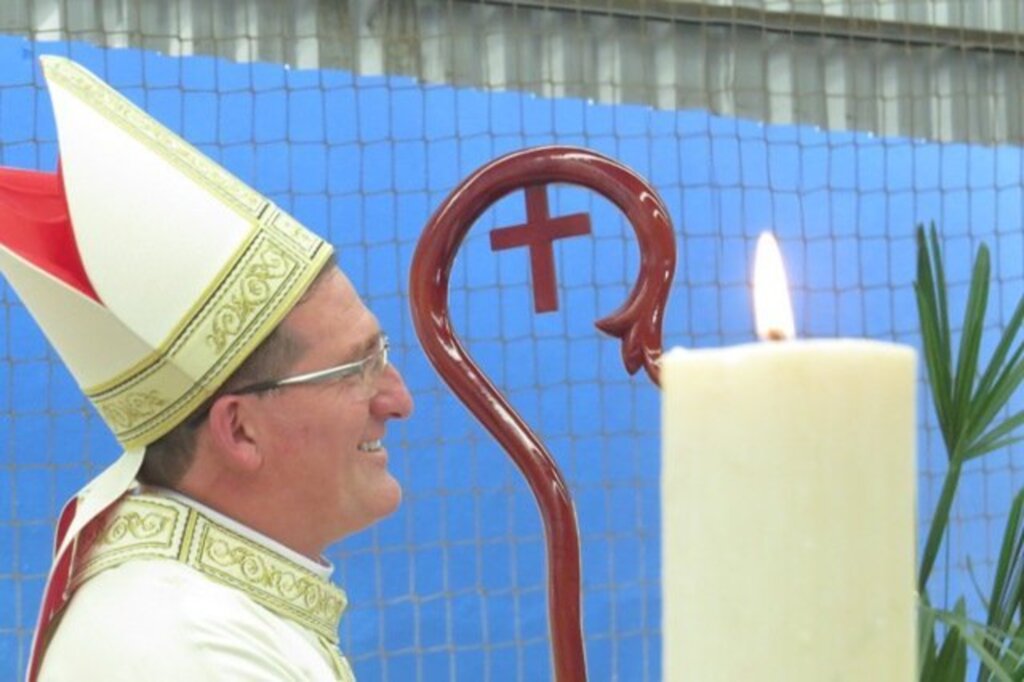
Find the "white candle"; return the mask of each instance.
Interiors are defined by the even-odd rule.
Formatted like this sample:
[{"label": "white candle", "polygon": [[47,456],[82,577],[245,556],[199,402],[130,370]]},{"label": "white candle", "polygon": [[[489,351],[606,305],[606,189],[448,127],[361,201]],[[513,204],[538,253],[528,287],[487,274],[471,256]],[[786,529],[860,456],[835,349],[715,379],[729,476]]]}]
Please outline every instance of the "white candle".
[{"label": "white candle", "polygon": [[909,682],[916,678],[915,518],[915,352],[907,346],[860,340],[766,342],[713,350],[674,350],[663,357],[662,548],[663,616],[663,679],[669,682],[773,682]]}]

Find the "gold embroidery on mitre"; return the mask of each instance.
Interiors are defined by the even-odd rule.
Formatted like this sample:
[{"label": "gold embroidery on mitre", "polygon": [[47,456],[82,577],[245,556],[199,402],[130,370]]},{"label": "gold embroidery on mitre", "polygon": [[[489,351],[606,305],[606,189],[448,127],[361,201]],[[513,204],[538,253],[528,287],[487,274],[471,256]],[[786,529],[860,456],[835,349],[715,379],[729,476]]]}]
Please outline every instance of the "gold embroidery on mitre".
[{"label": "gold embroidery on mitre", "polygon": [[[154,440],[178,423],[199,406],[283,318],[306,289],[330,254],[330,249],[318,240],[320,247],[313,258],[297,254],[293,243],[280,238],[274,230],[258,230],[230,264],[219,284],[207,297],[204,304],[188,316],[188,324],[180,327],[170,341],[148,357],[146,364],[138,365],[101,386],[87,388],[85,392],[108,422],[118,439],[129,445],[144,444]],[[150,396],[149,406],[163,400],[160,409],[140,409],[134,395]],[[125,409],[126,401],[136,409]]]},{"label": "gold embroidery on mitre", "polygon": [[249,263],[246,267],[234,290],[220,306],[214,315],[211,331],[206,338],[217,354],[222,353],[230,339],[237,336],[254,313],[267,302],[274,292],[274,284],[280,281],[287,275],[289,266],[293,264],[282,251],[269,244],[267,249],[258,255],[258,261]]},{"label": "gold embroidery on mitre", "polygon": [[124,371],[98,385],[83,388],[120,441],[128,448],[144,445],[158,439],[200,406],[283,319],[326,263],[333,248],[271,202],[83,68],[64,58],[46,57],[42,62],[48,79],[58,83],[238,213],[250,223],[253,228],[190,310],[184,315],[161,346]]},{"label": "gold embroidery on mitre", "polygon": [[266,227],[273,230],[283,238],[290,240],[301,253],[312,253],[317,247],[320,239],[288,214],[283,212],[275,206],[272,210],[268,211],[265,223]]},{"label": "gold embroidery on mitre", "polygon": [[160,396],[156,389],[145,390],[127,393],[98,406],[98,410],[107,423],[120,430],[128,430],[138,423],[160,412],[167,404],[167,400]]},{"label": "gold embroidery on mitre", "polygon": [[[293,561],[220,525],[202,513],[176,500],[151,494],[141,494],[124,498],[115,508],[87,555],[77,559],[70,582],[74,588],[101,572],[131,560],[144,559],[164,559],[186,564],[215,582],[241,591],[263,607],[314,632],[321,641],[329,644],[328,653],[333,649],[332,665],[338,668],[336,657],[344,659],[337,650],[339,622],[348,603],[344,592]],[[339,671],[340,679],[348,679]]]}]

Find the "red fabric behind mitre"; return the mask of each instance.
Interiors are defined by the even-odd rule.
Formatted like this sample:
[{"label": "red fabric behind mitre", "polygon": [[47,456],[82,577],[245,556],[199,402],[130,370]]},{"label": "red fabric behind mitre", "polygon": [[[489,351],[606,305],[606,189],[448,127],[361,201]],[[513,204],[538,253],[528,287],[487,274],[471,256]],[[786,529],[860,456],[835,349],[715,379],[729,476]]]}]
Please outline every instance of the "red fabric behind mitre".
[{"label": "red fabric behind mitre", "polygon": [[101,302],[86,273],[75,239],[60,170],[50,173],[0,167],[0,244],[51,275],[96,301]]}]

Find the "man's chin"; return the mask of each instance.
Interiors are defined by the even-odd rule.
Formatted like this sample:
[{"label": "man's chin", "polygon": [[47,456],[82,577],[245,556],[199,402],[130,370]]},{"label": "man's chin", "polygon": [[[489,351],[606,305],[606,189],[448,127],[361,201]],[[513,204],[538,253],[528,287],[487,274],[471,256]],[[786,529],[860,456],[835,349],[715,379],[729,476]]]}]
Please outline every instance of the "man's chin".
[{"label": "man's chin", "polygon": [[394,489],[392,502],[389,509],[384,513],[384,516],[389,516],[399,509],[403,498],[403,491],[400,484],[390,474],[388,474],[392,481]]},{"label": "man's chin", "polygon": [[397,511],[401,504],[403,496],[403,492],[401,486],[395,478],[388,472],[386,472],[387,480],[386,484],[379,487],[373,503],[374,520],[379,520],[390,516]]},{"label": "man's chin", "polygon": [[366,509],[366,516],[355,527],[351,527],[340,536],[339,540],[364,530],[376,523],[393,515],[401,505],[402,497],[402,490],[399,484],[392,477],[389,489],[379,492],[374,496],[372,508]]}]

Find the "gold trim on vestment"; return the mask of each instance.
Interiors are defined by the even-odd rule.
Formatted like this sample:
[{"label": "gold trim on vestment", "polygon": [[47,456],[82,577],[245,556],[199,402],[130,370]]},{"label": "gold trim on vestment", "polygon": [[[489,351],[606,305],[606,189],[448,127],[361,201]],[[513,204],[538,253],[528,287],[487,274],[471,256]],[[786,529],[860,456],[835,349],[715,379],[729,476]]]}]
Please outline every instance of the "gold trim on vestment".
[{"label": "gold trim on vestment", "polygon": [[332,247],[275,206],[271,202],[83,68],[62,58],[43,58],[47,79],[58,83],[250,222],[251,231],[208,288],[157,349],[110,380],[83,389],[125,448],[146,445],[164,435],[206,401],[255,348],[268,336],[297,302],[330,257]]},{"label": "gold trim on vestment", "polygon": [[256,602],[278,615],[312,631],[319,638],[329,643],[337,656],[338,626],[348,602],[344,592],[329,582],[291,560],[217,523],[199,511],[173,499],[156,495],[142,494],[127,497],[114,508],[87,555],[76,563],[71,580],[73,589],[99,573],[132,560],[166,560],[180,562],[198,571],[214,582],[242,591]]}]

